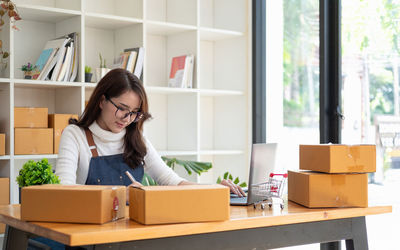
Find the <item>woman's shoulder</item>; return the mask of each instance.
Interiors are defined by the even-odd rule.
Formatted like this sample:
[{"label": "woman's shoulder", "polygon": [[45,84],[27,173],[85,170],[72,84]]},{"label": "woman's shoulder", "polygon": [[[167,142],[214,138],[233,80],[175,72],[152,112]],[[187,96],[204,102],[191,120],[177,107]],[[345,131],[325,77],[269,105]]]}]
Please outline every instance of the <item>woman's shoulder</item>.
[{"label": "woman's shoulder", "polygon": [[80,127],[74,124],[69,124],[68,126],[64,128],[63,133],[63,135],[75,136],[79,136],[79,137],[83,136],[84,132],[83,128]]}]

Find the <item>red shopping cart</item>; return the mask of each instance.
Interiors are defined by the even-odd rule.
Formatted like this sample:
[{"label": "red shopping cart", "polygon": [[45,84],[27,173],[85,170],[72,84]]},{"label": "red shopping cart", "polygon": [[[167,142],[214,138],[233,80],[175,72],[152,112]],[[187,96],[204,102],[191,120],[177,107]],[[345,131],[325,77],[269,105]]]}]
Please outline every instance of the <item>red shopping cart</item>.
[{"label": "red shopping cart", "polygon": [[283,174],[277,174],[271,173],[269,176],[268,181],[266,182],[255,184],[252,185],[252,191],[254,194],[263,198],[262,201],[257,202],[252,205],[256,208],[258,204],[261,204],[261,208],[265,210],[265,205],[268,204],[269,208],[271,208],[274,200],[278,200],[282,210],[284,207],[284,203],[282,195],[284,189],[284,185],[287,179],[288,175],[287,173]]}]

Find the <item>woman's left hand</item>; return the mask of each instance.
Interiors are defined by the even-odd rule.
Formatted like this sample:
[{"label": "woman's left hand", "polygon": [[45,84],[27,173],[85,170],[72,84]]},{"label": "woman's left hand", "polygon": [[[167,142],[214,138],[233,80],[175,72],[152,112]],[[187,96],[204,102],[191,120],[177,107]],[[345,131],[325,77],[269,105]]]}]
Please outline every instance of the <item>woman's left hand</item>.
[{"label": "woman's left hand", "polygon": [[231,192],[236,194],[240,197],[242,197],[246,196],[246,194],[242,189],[241,187],[235,184],[230,180],[229,179],[227,180],[223,179],[220,184],[225,186],[229,187]]}]

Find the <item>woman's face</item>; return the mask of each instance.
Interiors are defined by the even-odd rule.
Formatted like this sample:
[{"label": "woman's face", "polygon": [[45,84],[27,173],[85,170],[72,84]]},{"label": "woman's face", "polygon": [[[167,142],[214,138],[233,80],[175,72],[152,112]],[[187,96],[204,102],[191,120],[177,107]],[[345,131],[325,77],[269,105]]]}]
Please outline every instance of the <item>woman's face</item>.
[{"label": "woman's face", "polygon": [[116,97],[112,97],[108,99],[103,95],[102,99],[100,103],[101,113],[97,121],[97,122],[102,129],[117,133],[121,132],[125,128],[134,120],[135,114],[129,112],[140,111],[140,98],[138,94],[130,90]]}]

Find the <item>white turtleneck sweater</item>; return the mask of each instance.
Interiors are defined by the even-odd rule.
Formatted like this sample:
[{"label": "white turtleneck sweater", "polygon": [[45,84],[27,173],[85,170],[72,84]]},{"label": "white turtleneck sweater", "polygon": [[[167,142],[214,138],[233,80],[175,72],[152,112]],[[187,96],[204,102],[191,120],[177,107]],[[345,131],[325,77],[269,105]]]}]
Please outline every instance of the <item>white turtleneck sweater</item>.
[{"label": "white turtleneck sweater", "polygon": [[[69,125],[64,130],[61,137],[56,167],[56,175],[58,175],[62,184],[85,184],[89,169],[89,165],[92,155],[83,129],[75,125]],[[144,138],[147,149],[147,153],[144,159],[145,163],[144,168],[145,173],[151,177],[160,185],[176,185],[185,180],[177,175],[174,171],[165,164],[152,145],[146,138]],[[119,133],[115,133],[104,130],[95,122],[88,127],[93,134],[93,138],[96,145],[99,156],[113,155],[123,153],[123,146],[125,133],[125,129]]]}]

